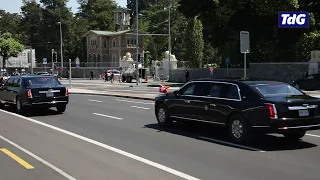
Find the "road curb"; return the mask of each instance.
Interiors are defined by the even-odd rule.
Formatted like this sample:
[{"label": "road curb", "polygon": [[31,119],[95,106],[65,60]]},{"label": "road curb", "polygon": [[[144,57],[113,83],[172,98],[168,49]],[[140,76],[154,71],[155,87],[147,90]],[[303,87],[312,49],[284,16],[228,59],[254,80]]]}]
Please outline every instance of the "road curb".
[{"label": "road curb", "polygon": [[155,98],[140,97],[136,97],[124,95],[116,95],[99,93],[82,93],[74,92],[70,92],[70,94],[78,94],[89,95],[104,96],[115,97],[126,98],[135,99],[144,100],[148,100],[153,101],[154,99]]}]

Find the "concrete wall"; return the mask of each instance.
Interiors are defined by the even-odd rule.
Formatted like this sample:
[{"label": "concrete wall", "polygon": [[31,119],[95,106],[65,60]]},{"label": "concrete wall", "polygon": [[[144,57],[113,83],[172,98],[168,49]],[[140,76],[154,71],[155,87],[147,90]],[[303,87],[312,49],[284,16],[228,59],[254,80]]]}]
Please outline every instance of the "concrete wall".
[{"label": "concrete wall", "polygon": [[[289,62],[287,63],[251,63],[247,71],[247,77],[256,78],[277,80],[291,83],[294,80],[301,78],[305,72],[308,72],[309,64],[308,62]],[[190,75],[190,80],[194,79],[203,78],[216,78],[237,77],[243,77],[244,73],[244,70],[240,68],[229,68],[227,77],[227,68],[216,68],[211,75],[209,69],[189,69]],[[171,73],[170,81],[175,82],[185,82],[185,69],[175,69]]]}]

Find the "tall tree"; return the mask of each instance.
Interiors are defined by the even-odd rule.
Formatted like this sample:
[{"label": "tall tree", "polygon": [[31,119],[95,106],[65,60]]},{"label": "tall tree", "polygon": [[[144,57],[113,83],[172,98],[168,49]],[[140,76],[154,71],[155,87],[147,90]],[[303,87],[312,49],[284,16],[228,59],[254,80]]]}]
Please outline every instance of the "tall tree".
[{"label": "tall tree", "polygon": [[[130,9],[131,9],[130,20],[130,24],[133,25],[135,21],[136,17],[136,0],[127,0],[127,8]],[[151,5],[157,2],[157,0],[138,0],[138,13],[143,12],[141,11],[148,10],[151,6]]]},{"label": "tall tree", "polygon": [[187,30],[186,35],[186,42],[187,40],[186,47],[185,60],[188,60],[189,64],[190,67],[197,68],[202,68],[203,66],[203,59],[204,45],[203,34],[202,29],[203,31],[203,26],[200,20],[196,17],[194,17],[189,21]]},{"label": "tall tree", "polygon": [[89,24],[90,29],[101,30],[106,30],[110,31],[114,30],[114,11],[116,8],[116,3],[112,0],[77,0],[80,5],[79,13],[76,16],[81,17],[87,20]]},{"label": "tall tree", "polygon": [[10,13],[3,10],[0,10],[0,32],[4,33],[8,32],[12,34],[13,36],[19,40],[22,40],[20,35],[21,33],[19,28],[19,24],[21,20],[21,16],[19,14],[15,13]]},{"label": "tall tree", "polygon": [[10,57],[15,57],[21,52],[22,52],[24,48],[22,44],[21,44],[16,40],[13,37],[12,39],[12,34],[8,33],[5,33],[0,36],[0,56],[2,56],[2,61],[3,59],[2,65],[3,63],[3,69],[5,68],[6,60]]}]

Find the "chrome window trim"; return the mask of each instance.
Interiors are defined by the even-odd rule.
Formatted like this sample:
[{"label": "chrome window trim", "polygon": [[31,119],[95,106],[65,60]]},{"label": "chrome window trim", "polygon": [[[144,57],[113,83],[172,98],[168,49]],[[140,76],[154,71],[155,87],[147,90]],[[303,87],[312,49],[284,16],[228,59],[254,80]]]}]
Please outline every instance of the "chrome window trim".
[{"label": "chrome window trim", "polygon": [[189,120],[194,121],[205,122],[214,124],[225,125],[225,123],[216,122],[212,121],[200,120],[199,119],[187,118],[176,116],[171,116],[172,118],[181,119]]},{"label": "chrome window trim", "polygon": [[194,97],[209,98],[216,99],[225,100],[238,101],[242,101],[242,99],[239,86],[237,84],[233,83],[226,82],[212,81],[191,81],[187,83],[181,87],[178,91],[179,91],[185,87],[186,86],[192,83],[197,83],[201,82],[206,83],[211,83],[224,84],[233,85],[237,87],[238,91],[239,99],[235,99],[223,98],[215,97],[207,96],[203,96],[187,95],[182,95],[180,96]]}]

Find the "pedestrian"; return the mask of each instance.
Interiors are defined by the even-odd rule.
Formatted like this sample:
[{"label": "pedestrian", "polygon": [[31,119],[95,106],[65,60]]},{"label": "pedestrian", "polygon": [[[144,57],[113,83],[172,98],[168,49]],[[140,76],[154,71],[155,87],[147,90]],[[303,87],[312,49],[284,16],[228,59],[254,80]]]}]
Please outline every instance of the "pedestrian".
[{"label": "pedestrian", "polygon": [[189,75],[190,75],[188,70],[186,68],[185,79],[186,77],[186,82],[190,81],[189,80]]},{"label": "pedestrian", "polygon": [[108,82],[108,72],[106,70],[104,73],[105,82]]},{"label": "pedestrian", "polygon": [[91,69],[90,76],[90,80],[93,80],[94,71],[92,70]]},{"label": "pedestrian", "polygon": [[110,77],[111,75],[110,80],[112,84],[114,81],[114,72],[112,70]]}]

